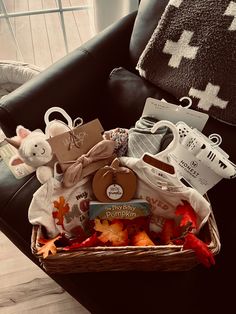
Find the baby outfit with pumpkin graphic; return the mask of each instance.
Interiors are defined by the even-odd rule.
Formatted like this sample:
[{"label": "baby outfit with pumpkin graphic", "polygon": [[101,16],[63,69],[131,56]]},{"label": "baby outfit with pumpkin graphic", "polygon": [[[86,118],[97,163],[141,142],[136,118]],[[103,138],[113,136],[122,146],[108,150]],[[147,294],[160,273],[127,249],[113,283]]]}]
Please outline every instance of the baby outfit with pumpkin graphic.
[{"label": "baby outfit with pumpkin graphic", "polygon": [[197,219],[198,231],[208,219],[210,212],[210,205],[206,199],[196,190],[186,186],[174,175],[169,174],[147,163],[142,158],[120,157],[120,164],[133,170],[137,176],[137,188],[135,197],[147,200],[151,206],[151,215],[150,230],[156,232],[160,232],[165,221],[165,219],[175,219],[178,224],[180,218],[175,215],[175,211],[178,205],[183,205],[185,200],[189,203],[195,211],[197,215]]},{"label": "baby outfit with pumpkin graphic", "polygon": [[89,177],[84,178],[71,188],[65,188],[62,183],[62,176],[54,172],[54,177],[50,179],[35,192],[29,208],[28,215],[30,223],[34,225],[41,225],[45,227],[49,238],[53,238],[59,234],[65,234],[66,237],[74,237],[81,236],[84,230],[88,217],[89,200],[91,200],[93,195],[91,187],[91,181]]}]

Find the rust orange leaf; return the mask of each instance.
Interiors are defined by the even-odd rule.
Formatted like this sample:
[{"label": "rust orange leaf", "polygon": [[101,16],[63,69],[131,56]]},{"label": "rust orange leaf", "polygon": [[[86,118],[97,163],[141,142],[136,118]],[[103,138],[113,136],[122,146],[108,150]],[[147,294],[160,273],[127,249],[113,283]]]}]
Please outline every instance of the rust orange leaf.
[{"label": "rust orange leaf", "polygon": [[57,249],[55,243],[57,240],[61,238],[61,235],[58,235],[58,236],[54,238],[49,240],[41,239],[38,240],[39,243],[44,244],[42,247],[37,250],[37,254],[40,255],[42,254],[44,259],[47,258],[51,251],[52,256],[53,254],[54,256],[57,252]]},{"label": "rust orange leaf", "polygon": [[69,210],[70,209],[68,203],[65,203],[65,200],[63,196],[60,196],[59,199],[59,201],[55,201],[53,202],[55,210],[56,208],[57,210],[58,211],[53,211],[53,218],[58,218],[57,225],[61,225],[64,229],[64,223],[63,225],[64,220],[64,216]]},{"label": "rust orange leaf", "polygon": [[181,217],[180,227],[189,226],[193,229],[197,228],[197,216],[194,210],[190,204],[186,202],[185,201],[183,205],[178,205],[175,212],[176,215]]},{"label": "rust orange leaf", "polygon": [[144,230],[142,231],[138,231],[140,232],[136,233],[132,239],[132,245],[137,246],[153,246],[155,245],[146,232]]}]

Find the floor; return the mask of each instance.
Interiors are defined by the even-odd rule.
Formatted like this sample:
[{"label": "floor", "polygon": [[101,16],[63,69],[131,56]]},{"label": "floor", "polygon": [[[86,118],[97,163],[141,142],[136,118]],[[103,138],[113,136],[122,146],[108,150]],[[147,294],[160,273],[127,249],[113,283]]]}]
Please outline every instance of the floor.
[{"label": "floor", "polygon": [[88,311],[65,291],[22,253],[19,250],[14,244],[10,242],[4,234],[0,232],[0,314],[55,314],[75,314],[87,314],[91,313]]},{"label": "floor", "polygon": [[[25,62],[39,66],[43,69],[47,67],[61,58],[68,52],[73,50],[92,37],[94,34],[92,11],[90,8],[85,10],[68,12],[63,12],[68,51],[66,51],[66,45],[64,40],[60,17],[60,13],[37,14],[37,15],[14,17],[9,18],[12,27],[13,35],[9,24],[5,18],[0,18],[0,41],[1,45],[0,52],[0,60],[16,60]],[[58,1],[54,0],[4,0],[5,5],[8,13],[24,12],[37,10],[58,8]],[[89,5],[90,0],[62,0],[63,7],[73,7],[83,5]],[[1,6],[0,11],[1,14]]]}]

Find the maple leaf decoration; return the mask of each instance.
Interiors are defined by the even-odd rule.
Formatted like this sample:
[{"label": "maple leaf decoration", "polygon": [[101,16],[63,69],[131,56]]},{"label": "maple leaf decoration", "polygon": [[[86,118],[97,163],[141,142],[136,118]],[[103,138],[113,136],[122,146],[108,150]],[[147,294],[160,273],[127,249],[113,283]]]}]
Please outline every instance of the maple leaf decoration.
[{"label": "maple leaf decoration", "polygon": [[160,244],[167,245],[171,244],[182,245],[183,243],[183,236],[184,236],[186,232],[184,228],[184,231],[183,228],[178,225],[176,225],[176,223],[174,219],[166,219],[163,225],[162,231],[160,233],[156,234],[159,238],[160,242]]},{"label": "maple leaf decoration", "polygon": [[65,200],[63,196],[60,196],[59,199],[59,201],[55,201],[53,202],[54,206],[57,210],[58,211],[53,211],[53,213],[52,214],[54,219],[58,219],[57,225],[61,225],[64,230],[64,217],[67,212],[69,212],[69,208],[70,210],[68,203],[65,204]]},{"label": "maple leaf decoration", "polygon": [[135,246],[153,246],[155,245],[149,237],[145,230],[141,231],[140,231],[136,233],[132,239],[132,244]]},{"label": "maple leaf decoration", "polygon": [[94,229],[102,233],[98,236],[98,238],[103,244],[110,243],[114,246],[120,246],[127,245],[128,243],[128,233],[126,229],[124,231],[124,226],[122,222],[121,221],[117,221],[110,224],[109,224],[108,220],[102,220],[102,223],[99,219],[95,219],[95,225]]},{"label": "maple leaf decoration", "polygon": [[178,205],[176,209],[175,213],[177,216],[181,216],[180,227],[189,227],[192,229],[198,228],[197,227],[197,217],[195,212],[191,205],[187,202],[185,200],[183,205]]},{"label": "maple leaf decoration", "polygon": [[58,236],[52,239],[48,240],[41,238],[37,241],[41,244],[43,244],[43,246],[41,248],[37,249],[37,254],[39,255],[43,254],[43,257],[44,259],[48,257],[49,253],[51,252],[52,255],[55,255],[57,253],[57,249],[55,243],[55,242],[61,238],[61,235],[58,235]]},{"label": "maple leaf decoration", "polygon": [[172,238],[174,238],[175,234],[175,230],[176,226],[175,225],[175,221],[172,219],[166,219],[163,226],[160,236],[161,240],[161,243],[166,245],[171,243]]},{"label": "maple leaf decoration", "polygon": [[192,233],[188,233],[185,237],[185,241],[183,247],[183,249],[191,249],[195,251],[196,256],[200,263],[202,263],[205,267],[209,268],[210,266],[215,264],[215,262],[214,257],[212,253],[208,248],[206,244],[198,238]]},{"label": "maple leaf decoration", "polygon": [[77,242],[73,243],[70,245],[63,248],[64,251],[76,250],[76,249],[84,247],[89,247],[96,246],[98,243],[99,242],[97,236],[95,232],[93,235],[86,239],[82,242]]}]

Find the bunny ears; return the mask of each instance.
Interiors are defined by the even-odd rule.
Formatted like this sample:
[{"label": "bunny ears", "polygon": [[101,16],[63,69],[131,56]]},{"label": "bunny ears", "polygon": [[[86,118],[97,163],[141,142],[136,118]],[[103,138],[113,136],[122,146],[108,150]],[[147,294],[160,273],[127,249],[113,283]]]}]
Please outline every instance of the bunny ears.
[{"label": "bunny ears", "polygon": [[32,132],[21,125],[18,125],[16,129],[16,136],[13,138],[5,138],[6,141],[10,144],[17,149],[19,149],[21,143],[23,139],[27,137],[28,135],[32,133]]}]

